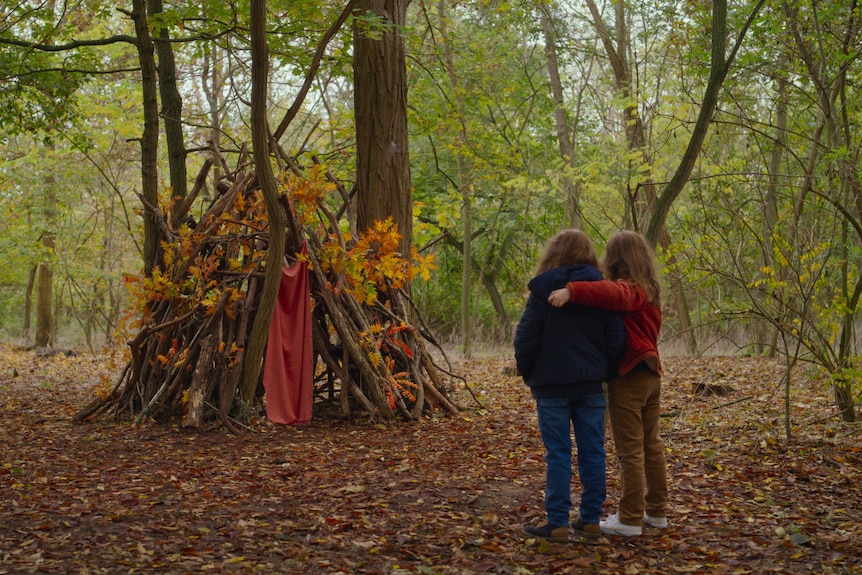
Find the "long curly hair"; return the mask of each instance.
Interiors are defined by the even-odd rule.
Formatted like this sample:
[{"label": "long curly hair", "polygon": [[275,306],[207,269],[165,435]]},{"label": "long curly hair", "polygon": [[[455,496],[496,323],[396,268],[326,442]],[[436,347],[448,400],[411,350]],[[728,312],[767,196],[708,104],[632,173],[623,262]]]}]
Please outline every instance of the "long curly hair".
[{"label": "long curly hair", "polygon": [[599,264],[594,247],[584,232],[576,229],[564,229],[549,239],[545,246],[537,266],[536,275],[555,268],[572,265],[587,264],[598,268]]},{"label": "long curly hair", "polygon": [[648,293],[650,302],[654,305],[660,305],[661,291],[658,271],[653,250],[642,236],[637,232],[625,230],[613,235],[606,244],[602,267],[609,280],[627,280],[637,284]]}]

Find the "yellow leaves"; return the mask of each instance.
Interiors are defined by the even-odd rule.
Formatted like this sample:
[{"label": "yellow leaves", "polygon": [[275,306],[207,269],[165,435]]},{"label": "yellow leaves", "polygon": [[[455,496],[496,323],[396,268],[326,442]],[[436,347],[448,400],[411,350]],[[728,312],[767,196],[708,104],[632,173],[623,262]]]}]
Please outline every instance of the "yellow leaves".
[{"label": "yellow leaves", "polygon": [[320,164],[314,164],[308,172],[302,177],[292,174],[288,174],[282,183],[282,191],[287,197],[299,218],[303,223],[310,224],[318,207],[322,203],[326,196],[333,192],[336,188],[335,184],[329,181],[326,176],[326,167]]},{"label": "yellow leaves", "polygon": [[340,274],[345,266],[347,258],[344,250],[336,237],[330,235],[322,244],[318,254],[319,261],[324,272],[330,272],[336,274]]},{"label": "yellow leaves", "polygon": [[412,333],[414,328],[404,322],[383,324],[374,321],[367,330],[359,334],[360,343],[366,351],[369,361],[375,369],[382,369],[385,380],[388,384],[387,395],[394,410],[395,399],[393,393],[397,393],[412,402],[416,401],[414,390],[419,388],[410,378],[410,374],[406,371],[394,372],[399,364],[404,362],[398,362],[397,358],[413,358],[413,352],[408,345],[402,338],[403,334]]},{"label": "yellow leaves", "polygon": [[236,199],[234,205],[234,210],[241,212],[245,211],[246,207],[246,202],[244,194],[241,192],[237,194]]},{"label": "yellow leaves", "polygon": [[[390,217],[385,220],[376,222],[370,229],[361,234],[354,247],[346,254],[350,262],[348,278],[353,288],[357,287],[361,284],[372,284],[385,292],[389,284],[396,288],[401,287],[408,276],[408,266],[397,251],[401,240],[401,236],[396,225]],[[365,301],[374,302],[368,296],[368,288],[361,290],[366,293]]]},{"label": "yellow leaves", "polygon": [[154,300],[168,299],[172,299],[180,294],[179,286],[171,282],[170,278],[163,273],[159,268],[154,268],[150,278],[145,278],[142,283],[143,289],[148,292],[150,297]]},{"label": "yellow leaves", "polygon": [[215,311],[217,305],[221,299],[221,294],[217,290],[213,289],[206,292],[205,297],[201,300],[200,305],[206,309],[206,315],[212,315]]},{"label": "yellow leaves", "polygon": [[368,353],[368,358],[373,367],[376,368],[380,367],[383,361],[383,355],[378,351],[373,351]]},{"label": "yellow leaves", "polygon": [[411,281],[417,273],[424,281],[428,281],[430,278],[431,270],[436,269],[435,256],[433,253],[426,256],[421,256],[414,245],[412,258],[414,262],[410,269],[410,277]]},{"label": "yellow leaves", "polygon": [[[325,246],[324,257],[330,269],[337,272],[344,272],[351,292],[359,301],[370,305],[374,303],[378,291],[387,291],[389,287],[400,289],[407,281],[412,281],[417,274],[425,280],[430,279],[430,272],[435,268],[434,255],[421,256],[414,247],[412,254],[412,261],[404,258],[399,252],[401,237],[397,224],[390,217],[385,220],[376,222],[370,229],[360,234],[358,241],[349,251],[338,254],[332,246]],[[344,260],[338,261],[335,255],[341,255]]]},{"label": "yellow leaves", "polygon": [[373,284],[365,283],[361,283],[351,287],[350,291],[352,294],[360,304],[369,305],[373,305],[377,298],[377,291]]}]

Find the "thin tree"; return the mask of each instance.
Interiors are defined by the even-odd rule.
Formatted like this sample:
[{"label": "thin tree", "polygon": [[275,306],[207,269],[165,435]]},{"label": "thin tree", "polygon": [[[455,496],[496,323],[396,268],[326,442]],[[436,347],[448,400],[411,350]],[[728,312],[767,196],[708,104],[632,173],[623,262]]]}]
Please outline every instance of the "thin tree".
[{"label": "thin tree", "polygon": [[153,44],[150,36],[147,19],[146,0],[132,0],[133,9],[130,15],[134,23],[141,75],[142,104],[144,119],[141,141],[141,154],[142,200],[149,209],[145,209],[143,214],[144,224],[144,273],[149,276],[157,263],[159,247],[159,232],[154,211],[158,203],[158,173],[157,166],[159,133],[157,75]]},{"label": "thin tree", "polygon": [[255,168],[267,210],[269,237],[266,262],[266,272],[260,300],[247,345],[244,359],[240,393],[247,405],[251,404],[256,390],[262,365],[262,360],[282,273],[282,262],[284,257],[286,217],[278,198],[277,185],[270,161],[270,133],[266,115],[269,57],[266,36],[266,0],[251,0],[250,29],[251,37],[252,75],[251,121]]},{"label": "thin tree", "polygon": [[[158,85],[161,102],[169,167],[169,176],[173,195],[181,200],[187,196],[187,180],[186,157],[182,125],[182,99],[178,87],[175,60],[170,35],[166,26],[162,25],[155,30],[154,46],[158,57]],[[164,12],[162,0],[148,0],[149,17],[156,17]],[[177,205],[181,205],[181,201]]]},{"label": "thin tree", "polygon": [[657,198],[645,232],[645,237],[654,247],[658,243],[672,204],[681,193],[690,176],[702,148],[718,102],[718,96],[737,53],[749,29],[756,19],[766,0],[758,0],[741,29],[729,53],[726,53],[727,35],[727,0],[715,0],[713,4],[710,73],[698,116],[686,149],[674,174]]},{"label": "thin tree", "polygon": [[570,172],[575,162],[573,142],[577,131],[578,115],[570,123],[565,101],[557,51],[557,36],[549,2],[542,0],[537,5],[545,43],[545,52],[554,106],[555,125],[559,150],[564,166],[564,173],[562,177],[562,186],[566,201],[565,221],[569,226],[580,229],[582,224],[582,215],[580,203],[580,192],[578,183],[573,179]]}]

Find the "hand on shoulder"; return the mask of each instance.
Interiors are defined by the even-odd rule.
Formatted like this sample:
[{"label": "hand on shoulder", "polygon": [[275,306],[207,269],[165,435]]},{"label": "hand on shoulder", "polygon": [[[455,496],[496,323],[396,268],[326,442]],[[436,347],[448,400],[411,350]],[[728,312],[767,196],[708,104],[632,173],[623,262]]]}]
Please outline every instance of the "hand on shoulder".
[{"label": "hand on shoulder", "polygon": [[569,302],[570,298],[570,294],[567,288],[564,287],[551,292],[548,298],[548,302],[553,306],[558,308],[564,305]]}]

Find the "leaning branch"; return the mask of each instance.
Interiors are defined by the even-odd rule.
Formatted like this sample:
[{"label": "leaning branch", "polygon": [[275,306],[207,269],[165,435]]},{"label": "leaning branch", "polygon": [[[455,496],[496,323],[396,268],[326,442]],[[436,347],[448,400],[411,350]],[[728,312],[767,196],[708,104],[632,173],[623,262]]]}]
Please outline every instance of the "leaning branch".
[{"label": "leaning branch", "polygon": [[60,52],[73,50],[85,47],[102,46],[120,43],[125,43],[136,45],[137,41],[135,37],[128,35],[116,35],[109,37],[100,39],[88,40],[74,40],[61,45],[45,44],[22,40],[16,38],[4,37],[0,38],[0,44],[11,45],[46,52]]}]

